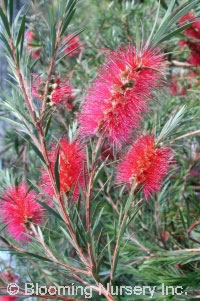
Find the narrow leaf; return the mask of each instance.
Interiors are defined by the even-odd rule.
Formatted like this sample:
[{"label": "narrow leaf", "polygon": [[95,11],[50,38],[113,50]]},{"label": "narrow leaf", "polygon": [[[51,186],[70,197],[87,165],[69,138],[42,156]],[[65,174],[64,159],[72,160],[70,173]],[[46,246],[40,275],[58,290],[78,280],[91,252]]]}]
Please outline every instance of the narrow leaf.
[{"label": "narrow leaf", "polygon": [[10,25],[12,25],[13,17],[13,0],[10,0],[9,3],[9,19]]},{"label": "narrow leaf", "polygon": [[22,19],[22,20],[18,34],[17,38],[16,47],[19,45],[21,38],[23,42],[25,29],[26,19],[26,15],[24,15]]},{"label": "narrow leaf", "polygon": [[50,212],[50,214],[55,216],[55,217],[61,221],[63,221],[62,217],[53,209],[49,206],[48,206],[46,202],[44,202],[37,200],[38,203],[48,211],[49,214]]},{"label": "narrow leaf", "polygon": [[54,170],[54,172],[56,183],[57,188],[60,193],[60,173],[59,158],[60,160],[59,150],[58,152],[55,165]]},{"label": "narrow leaf", "polygon": [[29,142],[31,146],[34,151],[43,162],[44,163],[46,164],[42,154],[34,144],[30,141]]},{"label": "narrow leaf", "polygon": [[11,37],[11,35],[9,25],[7,18],[4,13],[1,7],[0,8],[0,16],[5,29],[9,37]]}]

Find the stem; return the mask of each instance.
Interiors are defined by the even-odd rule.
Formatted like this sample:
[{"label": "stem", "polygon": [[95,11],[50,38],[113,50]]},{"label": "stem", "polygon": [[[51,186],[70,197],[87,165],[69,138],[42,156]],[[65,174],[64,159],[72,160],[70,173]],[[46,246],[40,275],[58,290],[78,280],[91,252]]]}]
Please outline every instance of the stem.
[{"label": "stem", "polygon": [[32,100],[29,96],[27,90],[26,84],[22,74],[20,70],[18,62],[17,63],[16,49],[14,45],[13,39],[11,38],[10,37],[9,42],[12,52],[14,60],[15,66],[16,71],[18,76],[20,87],[22,91],[23,96],[29,112],[33,122],[35,125],[36,119],[34,114],[34,110]]},{"label": "stem", "polygon": [[[122,221],[120,224],[120,228],[115,247],[114,251],[113,258],[111,266],[110,281],[111,283],[113,280],[114,276],[118,260],[118,257],[120,248],[120,244],[122,236],[126,228],[126,223],[128,219],[129,215],[129,210],[132,204],[132,200],[136,186],[137,186],[135,182],[133,182],[129,196],[125,205],[123,219],[122,217]],[[134,207],[134,204],[133,205]]]},{"label": "stem", "polygon": [[[91,200],[92,190],[94,182],[95,172],[96,174],[97,163],[96,156],[99,149],[101,145],[103,140],[103,136],[100,136],[97,142],[95,150],[93,156],[94,154],[94,160],[92,165],[92,169],[89,178],[88,188],[86,194],[86,230],[88,234],[91,233]],[[96,265],[93,254],[92,246],[91,242],[88,242],[88,253],[91,261],[92,267],[91,265],[92,270],[96,271]]]},{"label": "stem", "polygon": [[88,271],[77,268],[70,265],[59,262],[57,259],[49,249],[45,243],[41,238],[37,232],[33,224],[32,223],[31,228],[32,230],[35,236],[35,237],[43,247],[47,254],[52,260],[55,264],[62,266],[77,273],[79,273],[84,274],[89,276],[91,274]]},{"label": "stem", "polygon": [[200,134],[200,130],[195,130],[197,131],[193,131],[178,137],[171,141],[172,142],[185,138],[191,136],[198,134]]},{"label": "stem", "polygon": [[[115,212],[119,215],[119,211],[117,206],[113,201],[109,193],[109,192],[104,191],[104,193],[105,197],[108,202],[112,207]],[[104,186],[104,185],[102,181],[99,179],[98,182],[101,188],[102,190]]]},{"label": "stem", "polygon": [[190,239],[196,243],[200,244],[200,241],[196,239],[193,238],[191,234],[191,233],[196,226],[200,224],[200,220],[195,221],[188,229],[187,232]]}]

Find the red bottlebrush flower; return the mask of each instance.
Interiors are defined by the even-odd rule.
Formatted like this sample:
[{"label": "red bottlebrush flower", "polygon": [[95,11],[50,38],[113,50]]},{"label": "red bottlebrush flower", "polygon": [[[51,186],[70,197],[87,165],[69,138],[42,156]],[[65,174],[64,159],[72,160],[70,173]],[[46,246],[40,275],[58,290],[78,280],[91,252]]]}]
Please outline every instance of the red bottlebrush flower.
[{"label": "red bottlebrush flower", "polygon": [[189,59],[189,63],[190,63],[195,66],[200,66],[200,44],[199,42],[195,42],[188,40],[184,41],[180,41],[179,44],[181,48],[184,48],[186,46],[191,50]]},{"label": "red bottlebrush flower", "polygon": [[[66,105],[69,110],[73,109],[72,108],[72,102],[74,98],[73,93],[73,89],[72,85],[68,82],[67,81],[63,81],[59,78],[55,79],[52,79],[52,84],[51,82],[50,87],[48,95],[52,102],[57,105],[62,104],[62,105]],[[32,93],[34,97],[41,100],[43,96],[44,92],[45,83],[40,76],[36,74],[32,74],[33,79],[32,88]]]},{"label": "red bottlebrush flower", "polygon": [[130,150],[125,156],[121,162],[118,166],[118,172],[117,179],[118,183],[130,185],[135,180],[137,185],[144,185],[144,193],[146,200],[155,192],[159,191],[165,176],[166,176],[169,169],[172,153],[170,148],[157,148],[156,145],[155,138],[152,136],[143,136],[138,139]]},{"label": "red bottlebrush flower", "polygon": [[189,12],[179,20],[179,25],[181,26],[185,24],[186,24],[187,20],[189,22],[193,22],[190,27],[184,30],[184,35],[191,38],[200,39],[200,18],[196,19],[194,14],[191,12]]},{"label": "red bottlebrush flower", "polygon": [[102,134],[106,136],[111,141],[117,144],[121,144],[131,137],[133,128],[138,128],[143,112],[147,112],[147,104],[151,97],[152,88],[156,88],[163,75],[164,68],[165,64],[163,55],[160,55],[156,49],[152,50],[145,50],[139,51],[134,47],[129,45],[128,47],[112,53],[108,58],[108,62],[102,67],[98,77],[90,90],[89,90],[80,115],[80,134],[83,136],[90,136]]},{"label": "red bottlebrush flower", "polygon": [[19,241],[24,241],[31,240],[24,234],[30,232],[29,226],[31,222],[37,224],[42,222],[42,208],[36,201],[36,196],[35,192],[29,190],[26,184],[22,183],[17,187],[12,187],[7,189],[2,197],[4,199],[1,203],[1,215],[4,223],[8,224],[8,230],[11,236],[15,239]]},{"label": "red bottlebrush flower", "polygon": [[[84,176],[84,172],[85,154],[81,146],[78,142],[74,142],[70,143],[67,139],[63,138],[57,147],[54,142],[53,146],[52,144],[52,149],[48,153],[50,161],[52,171],[54,174],[54,168],[58,152],[59,150],[60,158],[60,189],[61,193],[67,193],[71,191],[74,195],[74,199],[77,199],[80,193],[79,184],[84,191],[84,183],[85,185]],[[42,175],[41,180],[42,186],[46,194],[53,198],[54,195],[54,190],[51,183],[48,173],[46,169],[41,169]]]},{"label": "red bottlebrush flower", "polygon": [[82,44],[81,45],[80,40],[79,36],[78,36],[71,38],[71,35],[69,35],[67,36],[63,39],[64,44],[65,43],[66,43],[66,47],[64,52],[66,55],[67,53],[69,57],[76,57],[80,52],[80,48],[81,50]]},{"label": "red bottlebrush flower", "polygon": [[197,66],[199,66],[200,64],[200,43],[191,41],[187,41],[186,43],[188,47],[191,51],[189,61],[192,65]]},{"label": "red bottlebrush flower", "polygon": [[29,31],[28,31],[26,35],[27,43],[27,48],[28,52],[32,52],[32,58],[34,59],[40,57],[40,54],[41,52],[36,45],[37,43],[34,32],[31,30]]},{"label": "red bottlebrush flower", "polygon": [[52,92],[51,97],[53,103],[58,104],[64,104],[68,106],[70,99],[73,99],[73,90],[72,85],[67,82],[63,82],[59,79],[58,79],[55,84],[55,90]]},{"label": "red bottlebrush flower", "polygon": [[196,52],[197,51],[192,51],[189,58],[189,62],[194,66],[200,66],[200,53]]}]

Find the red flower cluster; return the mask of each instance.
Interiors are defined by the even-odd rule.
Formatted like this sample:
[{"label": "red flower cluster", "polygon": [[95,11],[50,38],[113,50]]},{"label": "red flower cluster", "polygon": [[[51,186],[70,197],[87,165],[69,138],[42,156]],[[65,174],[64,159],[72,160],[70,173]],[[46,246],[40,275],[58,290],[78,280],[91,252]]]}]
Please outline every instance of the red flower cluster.
[{"label": "red flower cluster", "polygon": [[[179,25],[181,25],[181,26],[187,22],[193,22],[193,24],[188,28],[184,31],[184,35],[189,38],[189,39],[185,40],[180,42],[181,47],[187,46],[190,50],[191,51],[190,54],[189,61],[192,65],[196,66],[200,66],[200,19],[195,19],[195,15],[193,13],[189,12],[179,20]],[[196,40],[195,41],[191,40],[192,39]]]},{"label": "red flower cluster", "polygon": [[32,52],[32,58],[34,59],[40,57],[40,53],[41,53],[40,49],[38,49],[37,42],[35,36],[35,35],[32,30],[31,30],[27,32],[26,36],[27,42],[27,46],[28,52]]},{"label": "red flower cluster", "polygon": [[65,43],[66,43],[66,47],[64,52],[66,55],[67,53],[69,57],[76,57],[80,52],[80,48],[81,50],[82,44],[81,45],[80,40],[79,36],[78,36],[71,38],[73,36],[69,35],[67,36],[63,39],[64,44]]},{"label": "red flower cluster", "polygon": [[80,115],[80,134],[83,136],[90,136],[103,134],[111,141],[117,144],[121,144],[130,138],[133,129],[138,127],[143,113],[147,111],[147,104],[151,97],[152,88],[156,88],[162,77],[165,65],[163,55],[159,54],[158,49],[146,49],[138,51],[135,47],[130,45],[127,47],[111,53],[106,64],[101,69],[98,77],[91,88],[88,93]]},{"label": "red flower cluster", "polygon": [[51,95],[51,99],[53,103],[58,104],[66,104],[68,107],[70,103],[69,100],[73,98],[72,93],[73,93],[73,89],[71,85],[67,82],[62,82],[59,78],[56,82],[55,87]]},{"label": "red flower cluster", "polygon": [[200,19],[196,19],[194,14],[191,12],[189,12],[181,18],[180,17],[179,24],[179,25],[183,26],[187,22],[193,22],[190,27],[184,30],[184,35],[188,37],[196,39],[200,39]]},{"label": "red flower cluster", "polygon": [[[54,104],[59,105],[66,105],[70,110],[72,109],[73,93],[73,88],[71,84],[69,82],[61,80],[60,78],[55,78],[57,79],[52,79],[52,83],[50,85],[49,94],[48,92],[49,98]],[[32,75],[33,79],[32,88],[32,93],[34,97],[41,100],[43,96],[45,83],[39,75],[33,74]]]},{"label": "red flower cluster", "polygon": [[130,150],[125,156],[121,162],[118,166],[118,170],[117,179],[118,183],[130,185],[135,180],[137,185],[144,185],[144,193],[146,200],[155,192],[159,191],[163,180],[169,170],[170,160],[172,156],[171,148],[157,148],[156,145],[155,138],[152,136],[143,136],[138,139]]},{"label": "red flower cluster", "polygon": [[19,241],[26,241],[30,239],[24,233],[30,233],[30,224],[33,223],[37,224],[42,222],[42,207],[38,204],[36,200],[36,196],[35,192],[29,190],[26,184],[22,183],[17,187],[12,187],[7,189],[2,197],[4,199],[1,203],[1,215],[4,223],[8,224],[8,231],[12,237]]},{"label": "red flower cluster", "polygon": [[[77,142],[70,143],[68,140],[63,138],[57,147],[54,142],[52,146],[52,150],[48,153],[51,165],[52,172],[54,173],[54,169],[58,152],[59,150],[60,160],[60,189],[61,193],[73,192],[74,199],[77,199],[80,193],[80,185],[84,191],[84,187],[85,181],[84,176],[84,172],[85,154],[83,150],[81,145]],[[42,186],[46,194],[52,197],[55,195],[54,192],[49,175],[46,169],[41,169],[42,175],[41,180]]]}]

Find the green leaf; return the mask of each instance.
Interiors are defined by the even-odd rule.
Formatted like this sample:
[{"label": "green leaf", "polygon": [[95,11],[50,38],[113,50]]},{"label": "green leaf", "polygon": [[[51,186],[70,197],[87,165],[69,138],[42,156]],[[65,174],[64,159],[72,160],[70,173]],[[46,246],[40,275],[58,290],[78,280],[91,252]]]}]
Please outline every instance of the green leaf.
[{"label": "green leaf", "polygon": [[[159,1],[158,6],[155,19],[154,24],[151,31],[150,35],[146,44],[147,48],[149,44],[154,33],[157,23],[159,15],[160,9],[160,0]],[[164,18],[163,19],[164,21]]]},{"label": "green leaf", "polygon": [[67,239],[76,250],[76,246],[75,246],[73,241],[68,233],[64,228],[60,226],[60,228],[66,237]]},{"label": "green leaf", "polygon": [[5,29],[9,37],[11,37],[11,35],[9,25],[7,18],[4,13],[1,7],[0,8],[0,16]]},{"label": "green leaf", "polygon": [[186,24],[180,27],[173,31],[172,31],[164,36],[163,38],[160,38],[159,43],[161,43],[165,41],[167,41],[177,34],[180,33],[191,26],[192,23],[187,23],[189,24]]},{"label": "green leaf", "polygon": [[34,151],[43,162],[45,165],[46,163],[42,154],[34,144],[30,141],[29,142],[31,146]]},{"label": "green leaf", "polygon": [[186,108],[184,105],[181,109],[172,116],[171,116],[162,129],[159,136],[157,138],[157,143],[158,143],[171,133],[177,126],[179,126],[182,119],[185,113],[186,109]]},{"label": "green leaf", "polygon": [[8,122],[14,126],[16,129],[16,127],[24,131],[25,129],[24,125],[17,122],[13,120],[3,116],[0,116],[0,119]]},{"label": "green leaf", "polygon": [[96,228],[98,225],[101,219],[104,209],[104,206],[99,213],[96,219],[95,218],[95,222],[92,229],[92,235],[94,235],[94,233],[96,229]]},{"label": "green leaf", "polygon": [[[179,7],[175,13],[173,14],[172,15],[172,10],[174,6],[175,2],[174,0],[171,0],[167,11],[157,31],[153,37],[152,38],[151,43],[155,45],[159,44],[163,38],[163,36],[165,33],[169,34],[168,33],[170,29],[173,25],[176,25],[176,22],[189,11],[194,8],[198,4],[199,0],[191,0],[189,4],[187,3],[184,5]],[[176,30],[172,31],[170,37],[172,37],[175,33],[176,35]],[[172,32],[174,33],[172,36]],[[183,27],[182,30],[184,30]]]},{"label": "green leaf", "polygon": [[56,37],[56,27],[54,23],[51,28],[51,55],[53,56],[55,51],[55,47]]},{"label": "green leaf", "polygon": [[4,0],[4,5],[6,10],[7,10],[8,4],[8,0]]},{"label": "green leaf", "polygon": [[48,206],[46,202],[44,202],[37,200],[38,203],[43,207],[52,215],[53,215],[58,219],[63,222],[63,220],[61,216],[53,209],[49,206]]},{"label": "green leaf", "polygon": [[22,19],[22,20],[19,30],[17,38],[16,46],[17,48],[20,42],[21,39],[23,44],[24,36],[25,29],[26,19],[26,15],[24,15]]},{"label": "green leaf", "polygon": [[64,20],[62,28],[61,32],[61,35],[65,34],[66,31],[68,26],[69,25],[74,14],[76,10],[75,6],[77,1],[78,0],[72,0],[71,3],[69,1],[69,7],[67,4],[66,11],[65,22]]},{"label": "green leaf", "polygon": [[197,4],[199,4],[199,0],[194,0],[187,3],[178,9],[177,12],[172,18],[169,23],[169,27],[170,26],[174,24],[182,17],[188,12],[192,9],[194,9]]},{"label": "green leaf", "polygon": [[9,19],[10,25],[12,25],[13,17],[13,0],[9,0]]},{"label": "green leaf", "polygon": [[1,33],[0,34],[0,38],[4,44],[11,57],[13,58],[13,56],[12,51],[8,42],[4,35]]},{"label": "green leaf", "polygon": [[33,257],[39,259],[43,261],[52,262],[51,260],[47,258],[30,252],[25,252],[23,253],[16,253],[23,256],[26,255],[27,255],[31,257]]},{"label": "green leaf", "polygon": [[46,125],[45,132],[45,138],[47,135],[50,127],[52,116],[52,115],[51,115],[48,120]]},{"label": "green leaf", "polygon": [[9,241],[2,236],[0,236],[0,238],[5,244],[9,246],[10,245]]},{"label": "green leaf", "polygon": [[60,193],[60,168],[59,164],[60,166],[59,161],[60,157],[59,150],[58,152],[55,165],[54,168],[54,172],[56,183],[57,188]]}]

